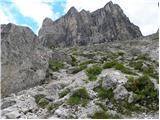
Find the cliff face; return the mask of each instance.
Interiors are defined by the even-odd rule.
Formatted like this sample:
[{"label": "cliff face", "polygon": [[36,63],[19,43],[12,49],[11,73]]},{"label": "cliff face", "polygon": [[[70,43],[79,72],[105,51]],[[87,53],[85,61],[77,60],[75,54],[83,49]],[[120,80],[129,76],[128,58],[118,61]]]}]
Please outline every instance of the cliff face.
[{"label": "cliff face", "polygon": [[47,52],[44,48],[40,46],[38,38],[28,27],[26,27],[18,26],[10,23],[6,25],[1,25],[1,53],[2,51],[1,58],[1,65],[2,69],[1,84],[2,96],[6,96],[10,94],[10,93],[14,93],[22,90],[36,85],[41,83],[44,79],[45,78],[46,70],[48,66],[48,61]]},{"label": "cliff face", "polygon": [[87,11],[83,10],[79,12],[73,7],[67,12],[67,14],[55,21],[50,20],[52,19],[46,18],[43,22],[42,27],[39,32],[39,37],[42,42],[43,45],[49,47],[60,47],[58,46],[64,47],[78,45],[84,45],[97,43],[101,43],[109,41],[120,40],[124,40],[131,39],[142,36],[142,35],[139,29],[136,25],[132,24],[128,18],[123,12],[121,8],[116,4],[114,4],[111,2],[109,2],[102,8],[95,11],[91,13]]}]

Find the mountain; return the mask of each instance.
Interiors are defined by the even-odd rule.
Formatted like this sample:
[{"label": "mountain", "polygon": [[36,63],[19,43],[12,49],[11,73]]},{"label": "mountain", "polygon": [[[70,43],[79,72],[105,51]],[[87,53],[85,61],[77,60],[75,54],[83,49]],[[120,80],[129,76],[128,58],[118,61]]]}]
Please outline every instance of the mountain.
[{"label": "mountain", "polygon": [[48,66],[48,59],[47,52],[39,43],[38,37],[34,34],[30,28],[20,26],[10,23],[6,25],[1,25],[1,54],[2,52],[1,59],[2,74],[1,79],[1,88],[2,96],[6,96],[12,93],[14,93],[34,86],[41,83],[44,79],[45,78],[46,70]]},{"label": "mountain", "polygon": [[79,12],[73,7],[70,8],[66,15],[62,16],[62,17],[55,21],[53,21],[49,18],[45,18],[43,22],[42,27],[39,32],[38,36],[44,46],[51,47],[63,47],[74,46],[78,45],[78,46],[97,43],[103,43],[109,41],[120,40],[124,40],[136,38],[142,36],[141,32],[137,26],[130,22],[129,18],[125,15],[119,5],[109,2],[102,8],[95,11],[91,13],[87,11],[83,10]]}]

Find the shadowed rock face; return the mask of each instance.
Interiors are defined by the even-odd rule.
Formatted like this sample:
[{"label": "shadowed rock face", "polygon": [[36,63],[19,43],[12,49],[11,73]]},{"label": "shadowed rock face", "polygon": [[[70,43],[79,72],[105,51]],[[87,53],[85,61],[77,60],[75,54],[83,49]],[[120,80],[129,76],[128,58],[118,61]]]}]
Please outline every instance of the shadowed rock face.
[{"label": "shadowed rock face", "polygon": [[5,96],[9,95],[10,93],[14,93],[22,90],[36,85],[40,83],[45,78],[46,70],[48,66],[48,56],[47,52],[44,48],[40,46],[39,41],[36,35],[27,27],[24,27],[18,26],[10,23],[6,25],[1,25],[1,51],[2,53],[1,58],[2,74],[1,79],[1,83],[2,97]]},{"label": "shadowed rock face", "polygon": [[101,43],[109,41],[118,40],[124,40],[136,38],[142,36],[142,35],[138,27],[130,22],[130,21],[123,12],[121,8],[116,4],[114,4],[111,2],[109,2],[102,8],[95,11],[91,13],[87,11],[83,10],[79,12],[73,7],[67,12],[67,14],[55,21],[53,21],[49,18],[45,18],[43,22],[42,27],[39,32],[39,37],[42,42],[43,45],[49,47],[57,47],[59,46],[64,47],[78,45],[84,45],[97,43]]}]

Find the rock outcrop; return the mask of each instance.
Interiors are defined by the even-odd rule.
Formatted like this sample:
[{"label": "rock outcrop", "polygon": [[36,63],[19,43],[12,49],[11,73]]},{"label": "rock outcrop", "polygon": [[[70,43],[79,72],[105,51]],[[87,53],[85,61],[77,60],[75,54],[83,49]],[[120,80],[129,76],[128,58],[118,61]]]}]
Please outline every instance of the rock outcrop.
[{"label": "rock outcrop", "polygon": [[130,22],[129,18],[124,14],[122,10],[117,4],[113,4],[112,2],[109,2],[102,8],[95,11],[91,13],[87,11],[83,10],[79,12],[73,7],[67,12],[67,14],[55,21],[52,21],[52,20],[48,18],[44,19],[42,26],[42,27],[39,32],[39,37],[42,42],[43,45],[49,47],[65,47],[78,45],[84,45],[97,43],[101,43],[109,41],[118,40],[124,40],[136,38],[142,36],[141,32],[137,26]]},{"label": "rock outcrop", "polygon": [[32,87],[40,83],[44,80],[46,72],[46,70],[48,67],[48,53],[46,49],[41,46],[40,46],[38,38],[28,27],[26,27],[18,26],[10,23],[6,25],[1,25],[1,48],[2,52],[1,59],[2,72],[1,81],[1,85],[2,97],[5,96],[9,95],[10,93],[14,93],[30,87]]}]

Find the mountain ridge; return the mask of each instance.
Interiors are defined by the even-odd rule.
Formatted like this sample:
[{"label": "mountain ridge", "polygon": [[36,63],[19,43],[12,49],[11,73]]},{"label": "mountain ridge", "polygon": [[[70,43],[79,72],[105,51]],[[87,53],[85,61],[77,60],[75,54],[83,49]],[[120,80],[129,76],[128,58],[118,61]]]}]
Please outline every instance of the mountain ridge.
[{"label": "mountain ridge", "polygon": [[129,18],[125,15],[119,5],[108,2],[104,7],[97,10],[93,12],[90,12],[83,10],[79,12],[73,7],[71,7],[65,15],[54,21],[53,21],[49,18],[45,18],[42,25],[41,29],[39,31],[38,36],[39,38],[42,42],[44,46],[53,47],[65,47],[77,45],[85,45],[90,44],[108,42],[106,41],[122,40],[136,38],[142,36],[142,34],[140,30],[137,26],[130,22]]}]

